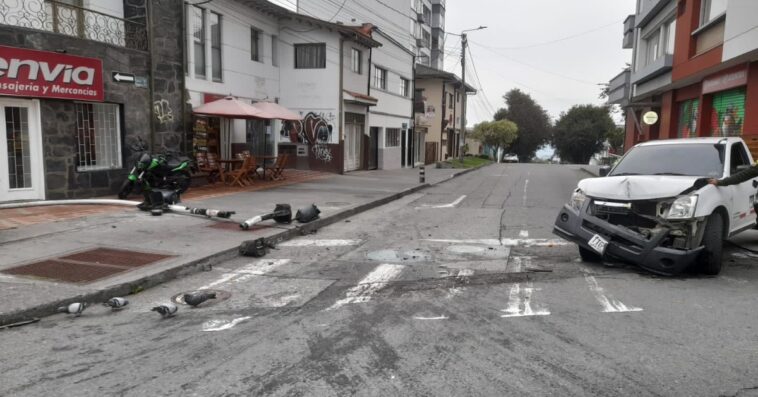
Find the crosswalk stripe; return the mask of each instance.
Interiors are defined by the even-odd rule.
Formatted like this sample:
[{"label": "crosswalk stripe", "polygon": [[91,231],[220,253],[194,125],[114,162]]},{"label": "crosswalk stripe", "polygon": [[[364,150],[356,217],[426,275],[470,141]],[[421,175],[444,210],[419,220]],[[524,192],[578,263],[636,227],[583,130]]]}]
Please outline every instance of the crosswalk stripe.
[{"label": "crosswalk stripe", "polygon": [[348,304],[357,303],[363,303],[369,301],[372,295],[386,286],[388,282],[395,278],[401,273],[405,266],[392,264],[381,264],[366,276],[355,286],[349,289],[346,293],[346,297],[339,300],[326,310],[332,310]]},{"label": "crosswalk stripe", "polygon": [[592,291],[596,299],[603,307],[603,312],[607,313],[614,312],[633,312],[642,311],[642,308],[626,305],[611,295],[605,293],[603,288],[599,286],[597,281],[594,276],[585,274],[585,279],[589,287],[590,291]]},{"label": "crosswalk stripe", "polygon": [[288,263],[292,260],[289,259],[271,259],[267,260],[261,260],[251,263],[240,268],[223,274],[220,278],[208,284],[198,288],[199,289],[209,289],[233,281],[238,282],[245,281],[254,276],[258,276],[266,274],[278,267]]},{"label": "crosswalk stripe", "polygon": [[542,247],[563,246],[572,245],[573,243],[560,239],[541,239],[519,238],[515,239],[507,238],[501,239],[423,239],[422,241],[437,243],[464,244],[471,244],[511,246],[532,247]]},{"label": "crosswalk stripe", "polygon": [[546,309],[542,308],[535,310],[531,307],[531,303],[532,295],[535,290],[532,282],[527,282],[525,287],[521,289],[521,284],[519,283],[512,285],[509,293],[509,299],[507,308],[501,311],[507,313],[500,316],[504,318],[531,316],[544,316],[552,314]]}]

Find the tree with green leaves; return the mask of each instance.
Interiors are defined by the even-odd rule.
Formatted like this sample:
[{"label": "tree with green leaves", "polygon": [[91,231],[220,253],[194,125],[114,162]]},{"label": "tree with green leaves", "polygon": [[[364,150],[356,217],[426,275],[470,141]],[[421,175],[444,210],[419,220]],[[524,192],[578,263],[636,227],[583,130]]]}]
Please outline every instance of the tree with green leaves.
[{"label": "tree with green leaves", "polygon": [[590,105],[576,105],[566,112],[562,113],[553,130],[552,143],[561,159],[565,161],[580,164],[587,164],[594,154],[601,150],[605,141],[615,131],[616,127],[610,115],[607,107]]},{"label": "tree with green leaves", "polygon": [[518,89],[512,89],[503,96],[506,104],[506,108],[502,108],[497,111],[494,116],[494,120],[509,120],[515,123],[518,127],[518,136],[511,146],[510,151],[518,156],[521,162],[529,162],[534,156],[537,150],[550,140],[551,130],[551,122],[547,112],[528,94]]},{"label": "tree with green leaves", "polygon": [[497,161],[500,162],[499,153],[513,143],[518,136],[518,128],[515,123],[508,120],[489,121],[482,122],[476,125],[473,132],[472,137],[480,142],[484,145],[490,146],[496,150]]}]

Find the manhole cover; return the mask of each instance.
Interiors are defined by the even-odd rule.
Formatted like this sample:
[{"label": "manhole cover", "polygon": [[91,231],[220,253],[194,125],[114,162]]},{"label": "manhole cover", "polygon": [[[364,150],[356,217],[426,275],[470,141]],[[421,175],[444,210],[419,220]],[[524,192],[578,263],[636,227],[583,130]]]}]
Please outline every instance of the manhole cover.
[{"label": "manhole cover", "polygon": [[73,283],[88,283],[136,268],[155,263],[175,256],[171,255],[107,248],[98,248],[52,259],[48,259],[3,270],[2,273],[20,276],[48,279]]},{"label": "manhole cover", "polygon": [[212,289],[205,289],[203,290],[196,290],[183,292],[173,296],[171,299],[174,302],[178,304],[187,305],[184,301],[184,295],[187,294],[200,291],[203,291],[216,294],[216,299],[210,299],[202,303],[197,307],[206,307],[215,305],[223,301],[227,300],[231,297],[231,293],[227,291]]}]

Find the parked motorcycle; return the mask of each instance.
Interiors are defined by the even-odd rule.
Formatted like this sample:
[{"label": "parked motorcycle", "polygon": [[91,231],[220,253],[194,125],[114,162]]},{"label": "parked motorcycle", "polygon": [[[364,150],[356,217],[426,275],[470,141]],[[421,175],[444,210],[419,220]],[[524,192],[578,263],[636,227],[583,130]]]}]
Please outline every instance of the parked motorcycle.
[{"label": "parked motorcycle", "polygon": [[194,167],[192,160],[177,153],[165,150],[162,154],[151,155],[144,140],[139,137],[131,149],[138,154],[137,160],[127,178],[124,182],[118,194],[119,199],[124,199],[130,195],[135,187],[140,187],[142,192],[148,192],[154,189],[164,189],[183,193],[189,188],[191,180],[191,171]]}]

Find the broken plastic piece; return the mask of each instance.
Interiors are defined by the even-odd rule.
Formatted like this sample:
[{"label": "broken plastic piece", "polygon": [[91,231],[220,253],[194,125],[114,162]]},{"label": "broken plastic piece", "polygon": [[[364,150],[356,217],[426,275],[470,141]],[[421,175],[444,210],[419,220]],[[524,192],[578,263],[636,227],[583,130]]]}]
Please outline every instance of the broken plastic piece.
[{"label": "broken plastic piece", "polygon": [[295,218],[298,222],[303,223],[308,223],[319,218],[320,210],[313,204],[307,207],[299,209],[296,214]]}]

